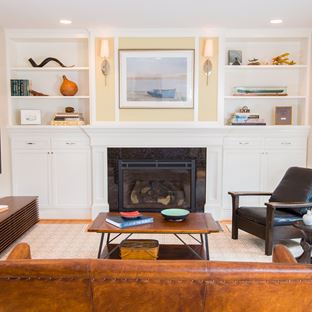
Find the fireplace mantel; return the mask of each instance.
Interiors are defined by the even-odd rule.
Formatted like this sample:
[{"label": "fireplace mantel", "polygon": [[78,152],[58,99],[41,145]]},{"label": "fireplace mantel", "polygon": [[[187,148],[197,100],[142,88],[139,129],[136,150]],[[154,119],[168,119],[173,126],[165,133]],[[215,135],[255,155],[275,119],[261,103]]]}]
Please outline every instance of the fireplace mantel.
[{"label": "fireplace mantel", "polygon": [[158,146],[182,146],[187,147],[213,145],[223,145],[223,137],[234,136],[250,136],[261,137],[265,136],[272,137],[298,136],[302,135],[303,137],[308,135],[310,127],[303,126],[226,126],[208,125],[204,123],[147,123],[117,123],[107,123],[97,126],[85,126],[81,128],[86,132],[90,139],[91,146],[135,146],[139,143],[139,146],[148,146],[152,147],[156,144]]}]

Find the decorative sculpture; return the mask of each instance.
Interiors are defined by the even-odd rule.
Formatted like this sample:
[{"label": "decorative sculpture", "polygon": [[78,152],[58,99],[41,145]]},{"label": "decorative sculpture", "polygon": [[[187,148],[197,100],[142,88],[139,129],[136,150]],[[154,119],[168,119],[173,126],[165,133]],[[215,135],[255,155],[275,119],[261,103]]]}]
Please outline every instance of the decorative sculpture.
[{"label": "decorative sculpture", "polygon": [[67,79],[67,78],[64,74],[63,77],[63,81],[60,87],[60,91],[62,95],[67,96],[74,96],[78,91],[78,87],[76,83]]},{"label": "decorative sculpture", "polygon": [[34,68],[35,67],[42,67],[44,66],[51,61],[53,61],[57,63],[62,67],[73,67],[76,65],[66,66],[62,63],[62,62],[57,59],[52,57],[49,57],[45,59],[39,64],[38,64],[31,58],[28,59],[28,60]]},{"label": "decorative sculpture", "polygon": [[252,66],[257,65],[261,65],[261,61],[260,63],[259,59],[255,58],[248,60],[248,65],[254,65]]},{"label": "decorative sculpture", "polygon": [[273,58],[272,59],[272,64],[275,65],[293,65],[297,63],[292,60],[288,60],[290,59],[288,57],[290,53],[284,53],[280,55]]}]

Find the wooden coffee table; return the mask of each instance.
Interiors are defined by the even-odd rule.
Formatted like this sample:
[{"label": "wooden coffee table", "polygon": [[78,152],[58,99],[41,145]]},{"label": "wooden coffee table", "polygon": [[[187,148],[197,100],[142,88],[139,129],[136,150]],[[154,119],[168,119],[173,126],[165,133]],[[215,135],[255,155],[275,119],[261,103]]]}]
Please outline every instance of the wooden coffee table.
[{"label": "wooden coffee table", "polygon": [[[180,222],[166,221],[160,213],[144,213],[144,216],[149,216],[155,218],[153,223],[121,229],[106,222],[105,219],[109,216],[119,215],[119,213],[112,213],[100,213],[88,229],[88,232],[95,232],[101,234],[100,245],[99,244],[98,258],[120,259],[119,252],[119,244],[111,244],[118,237],[126,233],[126,239],[135,234],[170,234],[175,236],[182,244],[161,244],[159,248],[159,259],[205,259],[209,260],[208,234],[221,231],[218,222],[217,224],[209,213],[191,213],[184,221]],[[182,234],[186,234],[193,238],[195,244],[187,244],[180,235]],[[106,244],[103,249],[105,234],[107,235],[106,240]],[[111,234],[116,234],[112,239]]]}]

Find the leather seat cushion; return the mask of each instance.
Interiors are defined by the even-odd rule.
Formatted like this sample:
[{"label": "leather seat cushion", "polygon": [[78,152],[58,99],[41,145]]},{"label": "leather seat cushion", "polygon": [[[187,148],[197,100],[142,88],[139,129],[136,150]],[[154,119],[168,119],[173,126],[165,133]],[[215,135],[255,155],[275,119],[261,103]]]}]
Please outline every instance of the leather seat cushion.
[{"label": "leather seat cushion", "polygon": [[[306,168],[294,167],[290,167],[286,172],[279,184],[274,191],[269,201],[272,202],[297,203],[305,203],[312,202],[312,169]],[[300,209],[292,209],[292,212],[300,215],[301,216],[306,213],[307,209],[305,207]],[[289,211],[291,209],[286,209]]]},{"label": "leather seat cushion", "polygon": [[[237,214],[251,221],[264,225],[266,224],[266,208],[264,207],[241,207],[237,209]],[[274,221],[274,225],[276,226],[291,225],[293,222],[302,220],[301,216],[297,214],[295,214],[281,210],[275,210]]]}]

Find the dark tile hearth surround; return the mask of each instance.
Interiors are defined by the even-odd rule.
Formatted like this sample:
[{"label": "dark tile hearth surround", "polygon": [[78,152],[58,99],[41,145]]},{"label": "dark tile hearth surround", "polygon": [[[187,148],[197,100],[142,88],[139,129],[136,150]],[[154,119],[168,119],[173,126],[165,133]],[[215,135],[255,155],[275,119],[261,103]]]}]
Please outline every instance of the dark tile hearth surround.
[{"label": "dark tile hearth surround", "polygon": [[[118,204],[118,161],[123,160],[127,160],[132,161],[137,160],[141,160],[176,161],[178,162],[195,160],[196,171],[195,172],[195,204],[194,211],[198,211],[203,212],[204,210],[206,191],[206,148],[108,148],[108,200],[110,211],[118,211],[124,208],[119,209]],[[168,182],[170,175],[176,180],[185,178],[179,185],[185,185],[184,193],[185,195],[185,203],[181,204],[181,208],[186,208],[190,209],[188,202],[190,202],[190,194],[189,190],[190,178],[187,178],[188,174],[178,170],[175,172],[171,170],[170,174],[163,170],[146,172],[146,176],[142,170],[133,173],[138,175],[136,183],[132,178],[132,182],[128,179],[123,179],[124,183],[128,182],[132,185],[126,185],[123,194],[129,198],[129,203],[133,198],[134,189],[137,188],[138,181],[142,181],[142,176],[145,176],[148,181],[152,181],[150,185],[157,184],[156,188],[162,189],[168,187]],[[172,201],[168,204],[165,197],[158,200],[165,204],[151,204],[149,207],[155,211],[175,206]],[[125,208],[138,210],[145,205],[140,203],[137,207],[132,203]],[[146,185],[142,186],[147,189]],[[177,184],[174,185],[177,189]],[[163,181],[158,182],[163,179]]]}]

